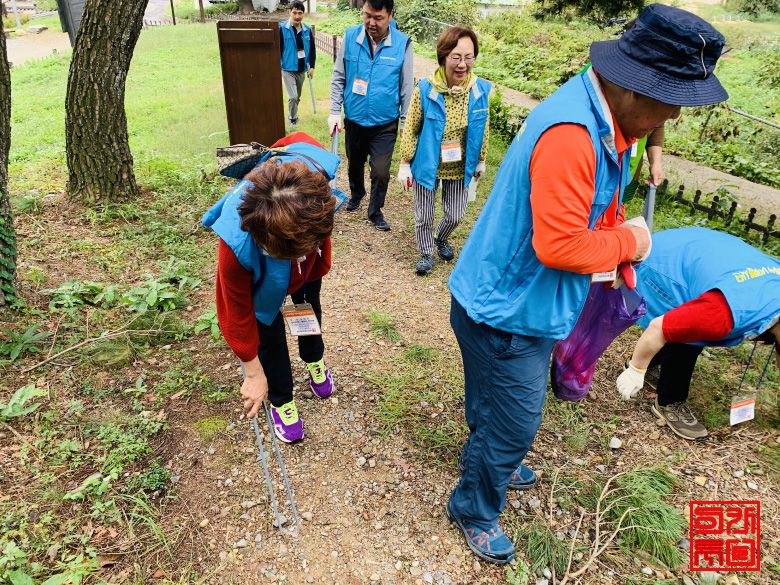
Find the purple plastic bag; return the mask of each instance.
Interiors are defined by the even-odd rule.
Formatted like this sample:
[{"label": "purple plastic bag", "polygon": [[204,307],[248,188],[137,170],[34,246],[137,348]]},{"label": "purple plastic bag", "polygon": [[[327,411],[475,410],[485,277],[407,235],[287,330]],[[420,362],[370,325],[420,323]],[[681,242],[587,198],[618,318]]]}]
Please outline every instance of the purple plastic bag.
[{"label": "purple plastic bag", "polygon": [[613,340],[645,314],[646,306],[644,298],[636,291],[623,286],[616,290],[605,286],[601,283],[592,283],[583,309],[569,337],[556,343],[553,352],[551,371],[551,384],[556,397],[562,400],[573,401],[582,400],[590,390],[593,375],[597,361]]}]

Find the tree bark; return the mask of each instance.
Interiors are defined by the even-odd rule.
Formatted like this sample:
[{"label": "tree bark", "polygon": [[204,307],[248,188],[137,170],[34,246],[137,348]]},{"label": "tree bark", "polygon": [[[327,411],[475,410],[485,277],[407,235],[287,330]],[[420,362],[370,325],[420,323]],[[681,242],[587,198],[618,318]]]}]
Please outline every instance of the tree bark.
[{"label": "tree bark", "polygon": [[66,152],[69,176],[67,189],[71,197],[89,201],[117,199],[137,195],[137,186],[133,170],[133,158],[129,147],[126,116],[124,107],[125,85],[134,49],[143,25],[143,17],[148,0],[125,1],[121,0],[87,0],[77,36],[69,73],[66,101]]},{"label": "tree bark", "polygon": [[243,14],[247,14],[253,12],[254,8],[252,0],[237,0],[238,5],[239,9],[239,13]]},{"label": "tree bark", "polygon": [[11,81],[2,18],[0,18],[0,305],[4,305],[15,298],[16,240],[8,190],[8,182],[7,169],[11,138],[10,132],[11,96]]}]

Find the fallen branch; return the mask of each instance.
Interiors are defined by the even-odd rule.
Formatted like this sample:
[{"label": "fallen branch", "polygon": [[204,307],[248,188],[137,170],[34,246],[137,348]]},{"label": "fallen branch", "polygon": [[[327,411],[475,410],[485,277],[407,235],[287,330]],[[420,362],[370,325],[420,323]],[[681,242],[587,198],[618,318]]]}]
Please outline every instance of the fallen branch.
[{"label": "fallen branch", "polygon": [[149,336],[167,333],[175,334],[177,332],[158,329],[135,330],[127,329],[121,329],[116,331],[106,333],[100,336],[84,340],[59,352],[58,353],[43,360],[34,365],[22,370],[22,373],[26,373],[36,369],[62,356],[75,350],[95,342],[119,337],[126,335],[144,335]]}]

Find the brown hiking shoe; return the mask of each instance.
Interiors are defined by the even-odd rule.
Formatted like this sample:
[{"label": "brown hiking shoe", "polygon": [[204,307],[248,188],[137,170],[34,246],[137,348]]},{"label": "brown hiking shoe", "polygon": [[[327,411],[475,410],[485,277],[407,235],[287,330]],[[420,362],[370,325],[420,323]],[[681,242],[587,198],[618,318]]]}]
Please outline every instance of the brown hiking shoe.
[{"label": "brown hiking shoe", "polygon": [[704,426],[700,424],[685,402],[674,403],[660,407],[657,396],[651,408],[652,413],[658,418],[665,421],[671,430],[680,437],[690,440],[703,440],[708,436],[708,432]]}]

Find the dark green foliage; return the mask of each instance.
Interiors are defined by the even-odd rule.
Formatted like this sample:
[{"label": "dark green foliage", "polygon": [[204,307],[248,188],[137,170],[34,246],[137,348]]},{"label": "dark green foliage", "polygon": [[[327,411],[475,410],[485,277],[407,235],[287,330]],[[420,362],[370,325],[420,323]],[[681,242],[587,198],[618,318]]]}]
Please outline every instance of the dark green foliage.
[{"label": "dark green foliage", "polygon": [[766,13],[776,14],[780,14],[780,0],[739,0],[735,3],[739,12],[741,12],[751,17],[756,18]]},{"label": "dark green foliage", "polygon": [[562,16],[570,14],[591,19],[597,22],[606,23],[611,19],[623,16],[629,18],[635,17],[644,5],[644,0],[540,0],[539,14],[543,16],[551,15]]},{"label": "dark green foliage", "polygon": [[408,0],[410,1],[397,3],[395,11],[399,27],[402,31],[417,41],[431,42],[434,46],[440,33],[446,28],[447,24],[474,27],[477,21],[476,3],[468,0]]}]

